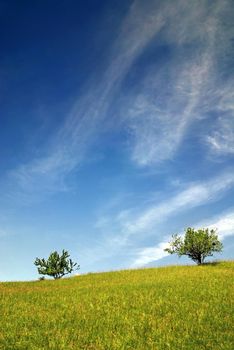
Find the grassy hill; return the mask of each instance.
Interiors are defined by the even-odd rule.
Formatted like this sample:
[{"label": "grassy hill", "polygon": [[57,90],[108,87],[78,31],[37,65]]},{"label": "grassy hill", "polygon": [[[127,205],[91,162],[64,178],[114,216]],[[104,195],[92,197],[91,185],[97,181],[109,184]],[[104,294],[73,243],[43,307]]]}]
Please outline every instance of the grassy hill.
[{"label": "grassy hill", "polygon": [[223,262],[216,265],[192,266],[180,266],[135,270],[84,275],[57,281],[17,282],[0,283],[0,349],[8,350],[29,349],[41,350],[80,349],[140,349],[144,350],[151,349],[159,350],[176,349],[180,350],[185,349],[209,350],[234,349],[233,328],[233,302],[234,262]]}]

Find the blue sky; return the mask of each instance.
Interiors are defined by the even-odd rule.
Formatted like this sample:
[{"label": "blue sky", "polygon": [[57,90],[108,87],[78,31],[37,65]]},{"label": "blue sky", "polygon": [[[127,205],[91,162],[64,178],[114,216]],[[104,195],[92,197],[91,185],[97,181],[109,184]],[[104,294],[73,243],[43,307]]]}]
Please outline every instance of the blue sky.
[{"label": "blue sky", "polygon": [[224,245],[224,251],[220,258],[234,258],[234,101],[234,29],[233,25],[234,15],[232,0],[206,1],[139,0],[33,1],[6,1],[0,1],[0,103],[1,107],[0,120],[0,280],[37,279],[37,271],[33,264],[35,257],[46,257],[52,251],[66,249],[81,266],[80,273],[136,267],[178,263],[178,259],[166,256],[163,250],[172,233],[182,233],[187,226],[217,228]]}]

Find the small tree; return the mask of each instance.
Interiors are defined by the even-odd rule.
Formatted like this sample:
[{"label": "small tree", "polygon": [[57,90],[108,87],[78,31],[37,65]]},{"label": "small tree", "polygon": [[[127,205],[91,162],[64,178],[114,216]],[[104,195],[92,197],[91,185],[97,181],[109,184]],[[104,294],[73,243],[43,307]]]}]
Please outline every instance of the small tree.
[{"label": "small tree", "polygon": [[164,250],[170,254],[176,254],[180,257],[184,255],[189,257],[199,265],[204,263],[205,258],[209,256],[213,256],[213,252],[221,252],[223,247],[222,243],[218,240],[218,236],[216,230],[202,229],[195,230],[194,228],[187,228],[185,234],[184,238],[176,234],[172,236],[172,239],[169,243],[169,247]]},{"label": "small tree", "polygon": [[37,265],[38,272],[39,274],[51,276],[55,279],[59,279],[65,275],[69,274],[73,271],[79,269],[79,266],[70,259],[69,258],[70,255],[67,251],[63,250],[61,255],[61,257],[57,251],[52,252],[49,256],[48,260],[36,258],[35,262],[34,263],[36,267]]}]

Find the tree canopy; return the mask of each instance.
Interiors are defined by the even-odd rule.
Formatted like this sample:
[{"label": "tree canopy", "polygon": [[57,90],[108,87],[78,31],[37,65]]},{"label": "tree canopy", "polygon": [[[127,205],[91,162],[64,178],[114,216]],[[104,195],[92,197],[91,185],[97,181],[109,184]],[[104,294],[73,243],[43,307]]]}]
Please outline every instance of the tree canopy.
[{"label": "tree canopy", "polygon": [[63,250],[61,255],[56,251],[52,252],[49,256],[47,260],[43,258],[42,259],[38,258],[37,257],[34,263],[38,270],[38,273],[42,275],[47,275],[53,277],[54,279],[58,279],[64,276],[65,275],[69,274],[73,271],[79,269],[79,265],[71,260],[68,251],[64,250]]},{"label": "tree canopy", "polygon": [[172,235],[172,239],[169,243],[169,247],[164,250],[170,254],[177,254],[179,257],[184,255],[189,257],[199,265],[203,263],[206,257],[211,256],[216,252],[221,252],[223,247],[222,243],[218,239],[217,231],[213,229],[209,230],[208,228],[195,230],[196,229],[190,227],[186,229],[184,237],[177,235],[179,234]]}]

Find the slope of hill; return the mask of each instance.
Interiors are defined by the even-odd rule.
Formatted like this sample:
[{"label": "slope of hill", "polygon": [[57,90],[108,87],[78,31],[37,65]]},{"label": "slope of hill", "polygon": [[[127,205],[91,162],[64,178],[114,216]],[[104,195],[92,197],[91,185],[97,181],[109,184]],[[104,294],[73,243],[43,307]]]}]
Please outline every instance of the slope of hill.
[{"label": "slope of hill", "polygon": [[221,350],[234,348],[233,335],[233,302],[234,262],[222,262],[216,265],[192,266],[174,266],[170,267],[92,274],[56,281],[16,282],[0,283],[0,306],[1,310],[0,325],[0,349],[19,350],[33,349],[37,350],[84,349],[156,349],[160,350],[173,349]]}]

